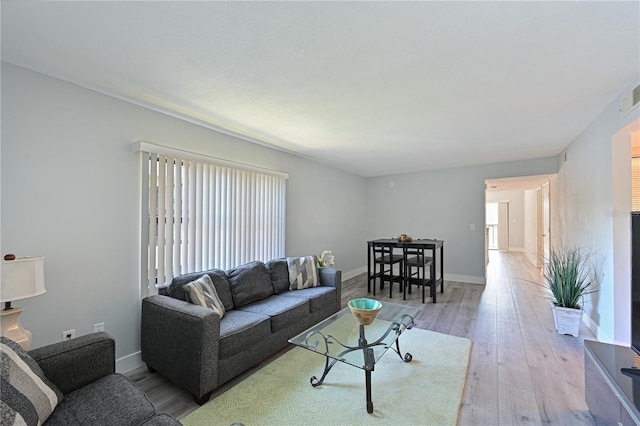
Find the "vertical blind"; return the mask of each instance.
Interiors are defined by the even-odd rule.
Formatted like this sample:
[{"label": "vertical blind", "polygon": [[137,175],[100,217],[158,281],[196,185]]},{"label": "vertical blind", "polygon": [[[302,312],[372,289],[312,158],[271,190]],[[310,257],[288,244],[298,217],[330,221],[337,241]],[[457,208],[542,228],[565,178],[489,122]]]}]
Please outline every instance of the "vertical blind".
[{"label": "vertical blind", "polygon": [[[143,151],[143,201],[142,208],[143,230],[142,246],[143,270],[143,281],[149,290],[155,286],[169,284],[174,276],[190,272],[201,271],[214,268],[225,269],[255,260],[267,260],[284,256],[286,192],[286,174],[276,172],[272,173],[216,163],[214,159],[189,159],[181,151],[176,154]],[[143,147],[151,151],[155,145],[145,143]]]}]

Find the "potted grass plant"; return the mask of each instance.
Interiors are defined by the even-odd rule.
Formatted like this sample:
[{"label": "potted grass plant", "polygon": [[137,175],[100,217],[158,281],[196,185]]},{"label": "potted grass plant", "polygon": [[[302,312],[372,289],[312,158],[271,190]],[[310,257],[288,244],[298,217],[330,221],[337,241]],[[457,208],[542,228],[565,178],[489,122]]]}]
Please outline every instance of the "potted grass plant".
[{"label": "potted grass plant", "polygon": [[551,249],[549,257],[545,262],[543,272],[545,284],[553,295],[552,305],[556,330],[560,334],[567,334],[577,337],[580,329],[583,297],[599,290],[599,281],[596,275],[595,266],[592,261],[593,254],[577,247],[563,247],[556,249]]}]

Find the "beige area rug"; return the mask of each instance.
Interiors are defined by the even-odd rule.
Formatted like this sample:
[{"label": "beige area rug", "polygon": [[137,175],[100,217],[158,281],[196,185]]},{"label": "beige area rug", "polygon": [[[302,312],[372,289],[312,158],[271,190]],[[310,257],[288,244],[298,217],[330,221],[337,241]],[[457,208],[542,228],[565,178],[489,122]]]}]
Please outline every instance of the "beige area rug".
[{"label": "beige area rug", "polygon": [[370,414],[366,412],[365,374],[363,370],[338,362],[329,373],[321,386],[313,388],[309,382],[311,376],[321,377],[324,366],[324,357],[305,349],[294,348],[250,376],[232,388],[181,420],[187,426],[244,424],[248,426],[259,425],[367,425],[384,424],[407,425],[456,425],[468,368],[471,340],[413,328],[404,332],[400,338],[400,350],[414,355],[411,362],[405,364],[391,348],[375,366],[372,376],[372,396],[374,411]]}]

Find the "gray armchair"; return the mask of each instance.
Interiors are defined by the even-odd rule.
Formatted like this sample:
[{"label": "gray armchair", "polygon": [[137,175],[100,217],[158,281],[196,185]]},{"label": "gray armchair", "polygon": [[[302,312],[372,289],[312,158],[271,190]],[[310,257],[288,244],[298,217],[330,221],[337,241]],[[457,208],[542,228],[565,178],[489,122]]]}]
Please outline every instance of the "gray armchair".
[{"label": "gray armchair", "polygon": [[70,425],[74,424],[109,425],[179,425],[180,423],[166,414],[157,414],[154,407],[145,394],[123,375],[115,373],[115,340],[106,333],[100,332],[53,344],[29,351],[29,355],[38,363],[47,378],[57,386],[64,396],[44,425]]}]

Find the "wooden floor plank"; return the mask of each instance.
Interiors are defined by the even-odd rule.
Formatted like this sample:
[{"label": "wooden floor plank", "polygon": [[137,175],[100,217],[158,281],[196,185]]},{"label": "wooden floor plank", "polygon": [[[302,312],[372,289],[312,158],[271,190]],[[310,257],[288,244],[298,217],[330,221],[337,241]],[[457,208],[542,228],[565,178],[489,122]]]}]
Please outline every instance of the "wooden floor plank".
[{"label": "wooden floor plank", "polygon": [[[565,381],[557,380],[558,372],[552,368],[544,367],[531,367],[532,377],[532,383],[535,390],[536,401],[542,422],[549,424],[567,425],[576,424],[583,424],[591,419],[586,403],[582,397],[582,401],[577,401],[575,396],[580,393],[581,386],[577,383],[570,383]],[[554,383],[554,386],[549,387],[547,383]]]},{"label": "wooden floor plank", "polygon": [[472,348],[472,352],[462,406],[459,421],[460,425],[499,425],[498,395],[497,358],[496,347],[494,344],[483,342],[474,342]]},{"label": "wooden floor plank", "polygon": [[450,331],[451,335],[473,339],[473,336],[476,324],[477,312],[477,308],[480,298],[481,291],[474,289],[465,289],[463,295],[460,308],[457,313],[456,317],[453,319]]},{"label": "wooden floor plank", "polygon": [[529,392],[533,391],[530,374],[524,349],[521,332],[517,324],[513,322],[498,321],[498,376],[499,384]]},{"label": "wooden floor plank", "polygon": [[508,385],[500,385],[499,400],[500,425],[538,425],[542,424],[535,398],[535,393],[523,390],[519,387],[515,387]]}]

